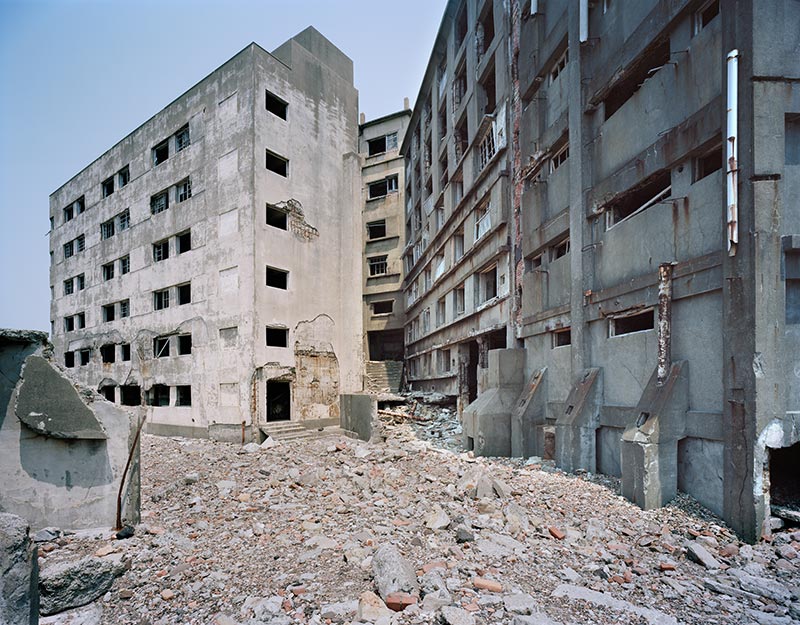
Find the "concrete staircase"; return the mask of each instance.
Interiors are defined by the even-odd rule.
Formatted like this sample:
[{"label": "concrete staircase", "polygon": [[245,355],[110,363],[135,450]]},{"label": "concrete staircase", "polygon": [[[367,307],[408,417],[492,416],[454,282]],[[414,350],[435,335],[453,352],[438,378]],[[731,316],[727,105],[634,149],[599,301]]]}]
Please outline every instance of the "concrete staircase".
[{"label": "concrete staircase", "polygon": [[401,388],[403,372],[403,361],[367,361],[365,364],[365,391],[373,393],[399,393]]},{"label": "concrete staircase", "polygon": [[321,431],[316,427],[307,427],[300,422],[294,421],[281,421],[258,427],[265,436],[269,436],[278,441],[285,441],[307,439],[315,439],[343,434],[341,428],[334,426],[330,426],[324,427]]}]

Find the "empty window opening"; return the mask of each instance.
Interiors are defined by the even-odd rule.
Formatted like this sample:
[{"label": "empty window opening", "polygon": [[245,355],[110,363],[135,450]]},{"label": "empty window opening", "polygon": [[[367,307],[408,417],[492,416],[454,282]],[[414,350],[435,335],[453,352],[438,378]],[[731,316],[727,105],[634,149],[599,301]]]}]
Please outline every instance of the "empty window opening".
[{"label": "empty window opening", "polygon": [[86,197],[82,196],[63,209],[63,221],[66,222],[71,220],[75,217],[81,214],[85,211],[85,198]]},{"label": "empty window opening", "polygon": [[625,316],[613,317],[609,319],[609,336],[617,336],[655,329],[654,323],[655,317],[653,308],[645,311]]},{"label": "empty window opening", "polygon": [[91,349],[83,349],[79,351],[80,361],[80,366],[85,366],[90,364],[91,356]]},{"label": "empty window opening", "polygon": [[391,314],[393,310],[393,300],[386,300],[384,301],[377,301],[372,303],[373,315]]},{"label": "empty window opening", "polygon": [[164,240],[154,243],[152,247],[153,261],[158,262],[165,260],[169,258],[169,240]]},{"label": "empty window opening", "polygon": [[163,191],[153,196],[152,195],[150,202],[151,214],[157,214],[164,211],[168,209],[169,205],[169,195],[167,191]]},{"label": "empty window opening", "polygon": [[455,20],[455,27],[454,31],[455,35],[455,50],[459,50],[466,37],[468,29],[467,8],[466,1],[461,6]]},{"label": "empty window opening", "polygon": [[130,226],[130,214],[129,209],[126,209],[116,217],[118,230],[121,232],[129,228]]},{"label": "empty window opening", "polygon": [[479,294],[479,303],[485,302],[497,296],[497,267],[495,266],[489,270],[478,274]]},{"label": "empty window opening", "polygon": [[179,152],[187,148],[191,143],[189,126],[190,125],[186,124],[176,132],[175,137],[175,144],[176,152]]},{"label": "empty window opening", "polygon": [[789,447],[777,448],[769,448],[769,473],[770,505],[797,510],[800,505],[800,480],[797,480],[798,469],[800,465],[800,442]]},{"label": "empty window opening", "polygon": [[64,327],[66,332],[74,331],[75,327],[75,321],[73,316],[66,316],[68,317],[64,317]]},{"label": "empty window opening", "polygon": [[719,0],[713,0],[706,4],[699,10],[695,13],[693,22],[693,31],[695,35],[708,26],[719,14]]},{"label": "empty window opening", "polygon": [[192,338],[191,334],[185,334],[177,336],[177,343],[178,355],[188,355],[192,353]]},{"label": "empty window opening", "polygon": [[267,422],[291,420],[291,396],[290,383],[285,381],[281,381],[267,380]]},{"label": "empty window opening", "polygon": [[177,183],[176,188],[176,198],[178,203],[185,201],[192,196],[191,182],[190,178],[187,178]]},{"label": "empty window opening", "polygon": [[455,315],[457,316],[463,314],[465,311],[465,289],[464,284],[460,286],[455,288],[453,292],[453,300]]},{"label": "empty window opening", "polygon": [[721,169],[723,165],[724,157],[721,144],[717,144],[710,150],[694,159],[693,178],[694,183]]},{"label": "empty window opening", "polygon": [[191,406],[192,402],[191,385],[177,385],[176,388],[176,406]]},{"label": "empty window opening", "polygon": [[114,177],[112,176],[101,183],[102,193],[103,198],[107,197],[114,193]]},{"label": "empty window opening", "polygon": [[493,64],[486,72],[483,79],[480,83],[482,100],[484,103],[483,110],[483,114],[487,115],[491,115],[495,112],[497,104],[496,91],[496,86],[495,67]]},{"label": "empty window opening", "polygon": [[266,221],[267,225],[278,229],[284,230],[288,230],[288,215],[287,211],[270,204],[266,204]]},{"label": "empty window opening", "polygon": [[131,360],[131,347],[130,343],[120,344],[120,357],[121,361],[127,362]]},{"label": "empty window opening", "polygon": [[368,239],[371,240],[383,238],[387,236],[386,231],[386,223],[385,219],[378,221],[367,223],[367,227]]},{"label": "empty window opening", "polygon": [[570,241],[568,237],[552,245],[549,249],[549,259],[551,262],[565,256],[569,253],[570,249]]},{"label": "empty window opening", "polygon": [[165,309],[169,307],[169,289],[165,289],[163,290],[156,291],[153,293],[154,305],[154,310],[158,310]]},{"label": "empty window opening", "polygon": [[367,259],[369,268],[369,277],[378,276],[387,274],[388,270],[388,255],[383,255],[372,257]]},{"label": "empty window opening", "polygon": [[126,299],[119,302],[120,318],[125,318],[129,317],[130,313],[130,309],[129,300]]},{"label": "empty window opening", "polygon": [[800,250],[786,250],[784,259],[785,265],[785,324],[800,324]]},{"label": "empty window opening", "polygon": [[288,279],[289,271],[267,266],[266,269],[266,286],[286,290],[288,289]]},{"label": "empty window opening", "polygon": [[654,44],[639,57],[623,78],[612,87],[606,96],[604,102],[604,114],[606,121],[632,97],[641,87],[647,79],[651,77],[669,61],[669,39],[667,38]]},{"label": "empty window opening", "polygon": [[269,91],[266,91],[266,110],[285,121],[287,118],[287,108],[288,106],[286,102],[274,94]]},{"label": "empty window opening", "polygon": [[790,114],[785,116],[785,165],[800,165],[800,113]]},{"label": "empty window opening", "polygon": [[288,347],[288,329],[279,327],[266,327],[266,345],[273,347]]},{"label": "empty window opening", "polygon": [[102,318],[103,322],[110,322],[115,320],[115,304],[102,305]]},{"label": "empty window opening", "polygon": [[114,403],[116,398],[115,388],[117,387],[113,386],[105,386],[100,389],[100,392],[107,401]]},{"label": "empty window opening", "polygon": [[120,385],[121,397],[121,404],[128,406],[137,406],[141,405],[141,388],[137,385]]},{"label": "empty window opening", "polygon": [[183,305],[191,303],[191,283],[186,283],[177,286],[178,305]]},{"label": "empty window opening", "polygon": [[379,181],[373,182],[368,184],[368,199],[374,199],[384,197],[391,193],[398,191],[398,175],[393,175]]},{"label": "empty window opening", "polygon": [[266,149],[266,168],[271,171],[281,176],[286,177],[288,176],[288,159],[281,156]]},{"label": "empty window opening", "polygon": [[77,290],[83,290],[85,287],[85,275],[83,274],[79,274],[76,278]]},{"label": "empty window opening", "polygon": [[554,172],[565,163],[566,163],[569,157],[569,145],[570,144],[566,143],[558,149],[552,157],[550,161],[550,173]]},{"label": "empty window opening", "polygon": [[114,262],[102,265],[102,280],[107,281],[113,279],[114,275]]},{"label": "empty window opening", "polygon": [[116,345],[112,344],[105,344],[107,345],[102,345],[100,349],[101,357],[103,363],[114,363],[116,359]]},{"label": "empty window opening", "polygon": [[485,12],[479,19],[476,36],[477,40],[478,56],[482,56],[489,48],[494,38],[495,34],[493,7],[494,2],[486,2],[487,6]]},{"label": "empty window opening", "polygon": [[64,364],[66,368],[73,368],[75,365],[75,353],[71,351],[67,351],[69,352],[64,352]]},{"label": "empty window opening", "polygon": [[85,312],[81,312],[76,315],[75,316],[76,321],[75,322],[76,326],[78,329],[82,329],[86,327],[85,316]]},{"label": "empty window opening", "polygon": [[161,407],[170,405],[170,387],[162,384],[154,384],[151,388],[148,394],[148,403],[150,406]]},{"label": "empty window opening", "polygon": [[666,170],[657,174],[644,184],[635,190],[625,193],[621,198],[614,201],[606,211],[606,228],[609,229],[618,223],[655,205],[671,197],[671,179],[670,170]]},{"label": "empty window opening", "polygon": [[156,166],[166,161],[169,157],[169,143],[167,139],[152,149],[153,164]]},{"label": "empty window opening", "polygon": [[367,141],[368,149],[368,156],[373,156],[379,154],[385,153],[387,150],[387,145],[386,136],[382,136],[377,138],[373,139]]},{"label": "empty window opening", "polygon": [[126,186],[130,181],[130,175],[129,166],[125,165],[118,173],[117,178],[119,188]]},{"label": "empty window opening", "polygon": [[170,356],[170,337],[156,337],[153,341],[153,353],[155,358],[161,358]]},{"label": "empty window opening", "polygon": [[550,72],[550,83],[551,85],[566,68],[569,60],[568,53],[568,47],[555,62],[551,71]]},{"label": "empty window opening", "polygon": [[191,250],[191,231],[188,230],[184,232],[176,235],[176,248],[177,254],[182,254]]},{"label": "empty window opening", "polygon": [[552,331],[552,347],[554,348],[571,345],[571,328],[565,328]]}]

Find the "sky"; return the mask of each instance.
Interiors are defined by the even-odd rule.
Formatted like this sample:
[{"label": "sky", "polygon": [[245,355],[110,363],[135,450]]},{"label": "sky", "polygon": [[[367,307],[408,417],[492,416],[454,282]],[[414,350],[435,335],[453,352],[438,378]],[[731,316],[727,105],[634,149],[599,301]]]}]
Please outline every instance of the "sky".
[{"label": "sky", "polygon": [[252,41],[270,51],[311,24],[353,60],[360,110],[370,120],[402,109],[404,96],[414,103],[447,0],[282,0],[243,1],[169,0],[0,0],[0,285],[0,327],[49,330],[49,195],[108,149]]}]

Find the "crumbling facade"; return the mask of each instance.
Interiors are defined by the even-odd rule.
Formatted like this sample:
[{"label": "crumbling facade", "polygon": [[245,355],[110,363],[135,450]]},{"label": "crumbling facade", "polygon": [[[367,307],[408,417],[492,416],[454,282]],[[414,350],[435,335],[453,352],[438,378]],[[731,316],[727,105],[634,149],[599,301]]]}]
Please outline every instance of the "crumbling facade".
[{"label": "crumbling facade", "polygon": [[402,288],[403,275],[402,254],[405,247],[404,203],[405,189],[404,160],[399,151],[411,113],[407,107],[403,110],[371,121],[362,121],[359,127],[359,150],[362,160],[362,187],[363,315],[365,366],[365,388],[372,391],[399,390],[404,356],[404,306]]},{"label": "crumbling facade", "polygon": [[[601,2],[465,0],[448,3],[405,144],[413,244],[423,250],[408,274],[408,359],[424,358],[414,385],[473,399],[470,386],[486,364],[482,398],[464,408],[465,445],[478,453],[502,455],[552,455],[560,467],[620,476],[624,495],[645,508],[663,505],[679,490],[689,492],[750,540],[766,530],[771,504],[800,500],[795,477],[800,461],[799,294],[800,166],[800,9],[794,1]],[[507,127],[506,155],[495,173],[478,174],[479,184],[495,184],[500,199],[499,236],[468,245],[478,255],[461,270],[476,314],[458,318],[447,311],[449,284],[438,275],[421,296],[417,277],[442,251],[449,271],[448,229],[426,240],[426,222],[415,228],[416,201],[444,201],[444,221],[457,220],[464,205],[481,204],[481,192],[467,197],[468,171],[481,164],[481,131],[490,125]],[[458,138],[461,64],[466,61],[467,83],[484,76],[487,14],[494,14],[495,66],[495,117],[467,115],[467,146],[475,156],[452,160],[452,142]],[[509,348],[472,359],[459,349],[459,375],[444,385],[424,357],[427,350],[446,348],[450,332],[463,341],[506,324]],[[482,301],[483,272],[497,258],[507,282],[495,292],[500,303]],[[417,314],[444,300],[444,324],[415,325]],[[449,201],[462,170],[465,190],[461,205]],[[433,160],[414,143],[416,136],[436,147]],[[464,235],[478,234],[478,214],[465,221]],[[430,90],[435,114],[429,124]]]},{"label": "crumbling facade", "polygon": [[338,423],[339,394],[362,389],[362,329],[359,297],[342,297],[342,293],[360,293],[361,270],[359,198],[358,109],[351,60],[310,27],[270,53],[252,43],[108,151],[50,196],[51,303],[52,335],[57,357],[77,379],[119,404],[147,404],[147,431],[235,440],[260,438],[260,429],[275,421],[297,421],[317,425]]}]

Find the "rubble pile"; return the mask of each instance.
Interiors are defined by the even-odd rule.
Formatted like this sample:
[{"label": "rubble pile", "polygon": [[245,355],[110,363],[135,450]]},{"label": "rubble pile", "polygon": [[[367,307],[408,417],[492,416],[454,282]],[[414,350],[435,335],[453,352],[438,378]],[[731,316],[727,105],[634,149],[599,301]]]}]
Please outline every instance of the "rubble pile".
[{"label": "rubble pile", "polygon": [[382,414],[385,442],[370,445],[344,438],[290,441],[248,453],[239,446],[196,440],[144,437],[142,442],[143,520],[130,539],[112,540],[112,532],[66,536],[54,531],[40,537],[40,565],[45,578],[49,569],[90,557],[111,562],[115,577],[108,591],[92,604],[42,619],[42,623],[274,625],[345,623],[468,625],[649,624],[787,624],[800,621],[800,531],[783,530],[758,546],[743,545],[721,521],[683,496],[666,508],[645,513],[613,492],[613,479],[568,475],[536,461],[479,458],[441,448],[442,437],[432,435],[436,423],[453,423],[437,407],[427,423]]}]

